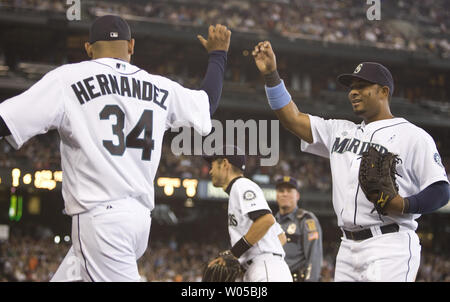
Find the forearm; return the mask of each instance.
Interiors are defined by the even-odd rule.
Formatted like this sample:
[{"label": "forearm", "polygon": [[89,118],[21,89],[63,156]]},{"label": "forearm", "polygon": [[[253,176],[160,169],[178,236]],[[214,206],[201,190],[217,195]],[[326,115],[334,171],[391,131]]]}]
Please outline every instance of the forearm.
[{"label": "forearm", "polygon": [[266,93],[270,106],[277,116],[284,128],[285,128],[300,138],[310,143],[313,141],[309,116],[299,111],[297,105],[293,102],[291,97],[279,76],[276,70],[268,74],[264,75]]},{"label": "forearm", "polygon": [[262,216],[255,221],[253,223],[248,231],[244,236],[247,241],[252,245],[256,244],[267,232],[270,228],[275,222],[275,219],[272,214],[267,214],[263,216]]},{"label": "forearm", "polygon": [[432,184],[417,194],[409,197],[405,198],[405,202],[404,209],[403,213],[415,213],[424,214],[429,213],[435,211],[448,203],[450,196],[449,190],[449,186],[447,182],[441,181]]},{"label": "forearm", "polygon": [[227,60],[227,52],[223,51],[213,51],[209,53],[209,57],[207,70],[203,81],[201,87],[207,94],[209,99],[210,105],[210,117],[217,110],[222,91],[225,68]]}]

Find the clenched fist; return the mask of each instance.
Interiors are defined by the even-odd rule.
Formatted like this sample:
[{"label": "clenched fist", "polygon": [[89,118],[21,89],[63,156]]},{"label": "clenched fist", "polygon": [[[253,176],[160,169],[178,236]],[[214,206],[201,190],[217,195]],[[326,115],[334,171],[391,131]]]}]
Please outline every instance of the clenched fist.
[{"label": "clenched fist", "polygon": [[216,50],[228,51],[230,43],[231,31],[226,28],[228,27],[218,24],[216,26],[210,25],[208,32],[208,40],[204,39],[202,35],[197,35],[197,37],[201,43],[209,53]]},{"label": "clenched fist", "polygon": [[270,43],[269,41],[264,41],[257,44],[252,52],[252,54],[255,60],[255,64],[263,76],[271,73],[277,69],[276,62],[276,58]]}]

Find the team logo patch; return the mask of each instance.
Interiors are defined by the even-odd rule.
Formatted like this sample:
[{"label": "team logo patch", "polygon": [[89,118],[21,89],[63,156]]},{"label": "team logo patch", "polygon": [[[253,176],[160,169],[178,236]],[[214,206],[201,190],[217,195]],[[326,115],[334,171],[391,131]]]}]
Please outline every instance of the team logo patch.
[{"label": "team logo patch", "polygon": [[314,219],[307,219],[305,222],[307,226],[308,231],[316,231],[317,229],[317,227],[316,227]]},{"label": "team logo patch", "polygon": [[245,194],[243,196],[244,200],[252,200],[256,198],[256,194],[253,191],[249,190],[243,193]]},{"label": "team logo patch", "polygon": [[437,164],[441,167],[444,168],[443,164],[442,164],[440,155],[437,153],[434,154],[434,159]]},{"label": "team logo patch", "polygon": [[362,68],[363,64],[359,64],[356,68],[353,73],[355,74],[360,72],[361,68]]},{"label": "team logo patch", "polygon": [[297,227],[295,223],[293,223],[289,225],[286,231],[289,234],[294,234],[296,230]]}]

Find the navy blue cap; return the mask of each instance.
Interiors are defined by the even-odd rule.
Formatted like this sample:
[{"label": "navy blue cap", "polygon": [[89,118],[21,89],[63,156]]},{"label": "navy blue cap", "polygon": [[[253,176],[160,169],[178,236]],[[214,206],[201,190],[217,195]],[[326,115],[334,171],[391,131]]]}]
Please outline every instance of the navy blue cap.
[{"label": "navy blue cap", "polygon": [[245,154],[241,149],[236,146],[232,145],[226,145],[221,148],[219,148],[219,152],[215,153],[211,155],[203,155],[203,158],[210,163],[216,159],[223,158],[227,159],[231,164],[243,171],[245,171],[246,162],[246,158]]},{"label": "navy blue cap", "polygon": [[393,78],[389,70],[384,66],[378,63],[372,62],[363,62],[357,66],[352,74],[343,74],[339,75],[337,79],[339,83],[346,87],[350,87],[352,80],[356,78],[364,80],[376,84],[389,87],[390,96],[392,96],[394,91],[394,83]]},{"label": "navy blue cap", "polygon": [[90,28],[89,39],[89,43],[92,44],[98,41],[109,41],[124,40],[131,41],[131,33],[130,28],[128,24],[125,20],[118,16],[112,15],[106,15],[96,19],[92,24]]},{"label": "navy blue cap", "polygon": [[294,177],[288,176],[282,176],[276,180],[276,188],[277,188],[281,185],[287,184],[298,190],[298,181]]}]

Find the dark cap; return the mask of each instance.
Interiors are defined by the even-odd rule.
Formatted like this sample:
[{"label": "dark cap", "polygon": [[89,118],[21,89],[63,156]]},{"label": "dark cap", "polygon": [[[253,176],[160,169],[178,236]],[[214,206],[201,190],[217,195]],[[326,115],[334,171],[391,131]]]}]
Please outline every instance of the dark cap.
[{"label": "dark cap", "polygon": [[239,148],[237,146],[231,145],[227,145],[220,148],[219,147],[219,152],[216,153],[212,155],[203,155],[203,158],[210,163],[212,163],[215,159],[224,158],[228,160],[232,165],[238,168],[243,171],[245,171],[246,159],[245,153]]},{"label": "dark cap", "polygon": [[384,66],[378,63],[372,62],[363,62],[357,66],[352,74],[343,74],[339,75],[337,79],[339,83],[346,87],[350,87],[352,80],[356,78],[364,80],[376,84],[389,87],[390,96],[392,96],[394,91],[394,83],[393,78],[389,70]]},{"label": "dark cap", "polygon": [[106,15],[96,19],[92,24],[90,28],[89,43],[92,44],[98,41],[109,41],[124,40],[131,41],[131,33],[130,28],[128,24],[125,20],[118,16],[110,15]]},{"label": "dark cap", "polygon": [[294,177],[286,176],[282,176],[276,180],[276,188],[277,188],[281,185],[285,184],[289,185],[298,190],[298,182]]}]

